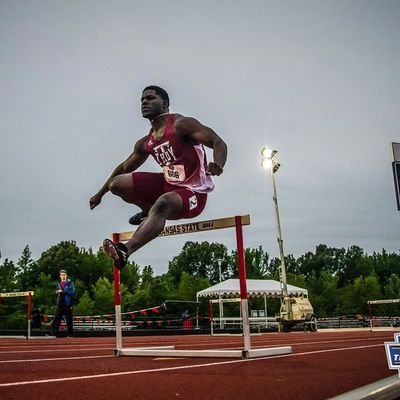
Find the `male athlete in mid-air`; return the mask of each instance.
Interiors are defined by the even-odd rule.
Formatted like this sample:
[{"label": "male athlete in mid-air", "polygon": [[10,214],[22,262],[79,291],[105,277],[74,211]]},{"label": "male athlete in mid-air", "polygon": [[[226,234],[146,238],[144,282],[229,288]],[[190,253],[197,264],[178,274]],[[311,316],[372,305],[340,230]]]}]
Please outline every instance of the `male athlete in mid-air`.
[{"label": "male athlete in mid-air", "polygon": [[[99,191],[90,200],[90,208],[92,209],[99,205],[103,196],[109,191],[120,197],[125,201],[137,205],[142,211],[130,218],[129,222],[134,225],[139,225],[135,233],[127,243],[114,243],[108,239],[103,240],[103,246],[106,253],[113,258],[117,267],[121,270],[126,264],[129,256],[161,233],[167,220],[197,217],[206,206],[207,195],[215,187],[210,175],[221,175],[227,156],[227,147],[224,141],[211,129],[193,118],[169,113],[169,96],[165,90],[157,86],[148,86],[143,91],[141,99],[141,115],[152,123],[149,134],[138,140],[131,155],[117,167]],[[150,154],[162,168],[162,173],[135,172],[147,159]],[[203,145],[213,149],[213,161],[208,163]]]}]

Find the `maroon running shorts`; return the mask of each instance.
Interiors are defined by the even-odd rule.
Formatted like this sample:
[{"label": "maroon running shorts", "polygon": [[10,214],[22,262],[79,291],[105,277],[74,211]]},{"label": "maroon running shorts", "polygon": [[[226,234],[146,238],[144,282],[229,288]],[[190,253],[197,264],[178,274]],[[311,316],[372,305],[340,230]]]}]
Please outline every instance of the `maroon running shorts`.
[{"label": "maroon running shorts", "polygon": [[175,219],[188,218],[192,218],[197,216],[204,210],[207,199],[207,194],[203,193],[197,193],[185,188],[169,184],[165,181],[163,173],[139,172],[132,173],[132,177],[134,192],[133,198],[135,203],[145,206],[151,207],[161,195],[170,192],[175,192],[182,198],[183,204],[183,208],[181,214]]}]

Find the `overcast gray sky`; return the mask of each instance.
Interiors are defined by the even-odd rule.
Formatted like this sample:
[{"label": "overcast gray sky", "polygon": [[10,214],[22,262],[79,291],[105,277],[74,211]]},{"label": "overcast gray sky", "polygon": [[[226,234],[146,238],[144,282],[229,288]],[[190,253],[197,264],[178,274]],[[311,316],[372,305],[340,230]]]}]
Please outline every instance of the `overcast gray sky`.
[{"label": "overcast gray sky", "polygon": [[[396,208],[391,162],[391,142],[400,142],[400,1],[297,1],[236,0],[170,1],[0,0],[0,213],[0,248],[3,258],[17,259],[28,243],[35,259],[51,246],[63,240],[76,240],[78,246],[97,250],[104,238],[115,232],[130,230],[127,220],[137,209],[108,194],[98,208],[90,212],[88,203],[118,163],[129,155],[136,140],[148,132],[149,123],[141,117],[139,106],[141,91],[147,84],[157,84],[169,91],[172,111],[195,117],[218,132],[229,145],[229,157],[224,174],[216,178],[216,188],[199,220],[244,214],[251,214],[252,224],[245,228],[245,247],[261,246],[272,256],[278,256],[270,176],[260,166],[260,149],[266,145],[276,148],[282,165],[276,177],[285,253],[300,256],[321,243],[336,247],[361,246],[366,252],[399,251],[399,213]],[[179,253],[185,241],[219,241],[232,250],[236,246],[233,229],[206,233],[157,239],[132,256],[139,265],[152,265],[157,275],[166,272],[170,260]],[[150,160],[140,169],[155,171],[157,166]]]}]

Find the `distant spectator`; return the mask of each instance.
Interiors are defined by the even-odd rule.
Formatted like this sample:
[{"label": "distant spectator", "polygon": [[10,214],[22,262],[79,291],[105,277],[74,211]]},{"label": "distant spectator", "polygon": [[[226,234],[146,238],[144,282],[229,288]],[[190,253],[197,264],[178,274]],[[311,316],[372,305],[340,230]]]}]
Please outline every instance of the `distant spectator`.
[{"label": "distant spectator", "polygon": [[182,319],[184,320],[190,318],[190,314],[188,310],[185,310],[182,314]]},{"label": "distant spectator", "polygon": [[67,276],[67,271],[62,268],[59,272],[60,276],[60,280],[57,284],[56,288],[57,298],[57,307],[55,317],[52,324],[51,330],[52,336],[57,336],[60,324],[64,316],[67,324],[68,336],[73,337],[73,296],[75,292],[74,284]]}]

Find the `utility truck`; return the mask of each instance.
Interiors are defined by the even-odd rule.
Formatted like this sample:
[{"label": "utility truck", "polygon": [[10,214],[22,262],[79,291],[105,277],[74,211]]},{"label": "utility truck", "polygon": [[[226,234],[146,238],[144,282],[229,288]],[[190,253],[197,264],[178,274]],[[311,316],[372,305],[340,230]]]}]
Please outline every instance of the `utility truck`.
[{"label": "utility truck", "polygon": [[301,294],[299,297],[291,296],[284,297],[281,304],[280,314],[277,316],[277,320],[280,324],[280,329],[285,332],[289,332],[295,326],[303,325],[304,329],[313,332],[317,331],[317,320],[313,310],[313,308],[307,296]]}]

